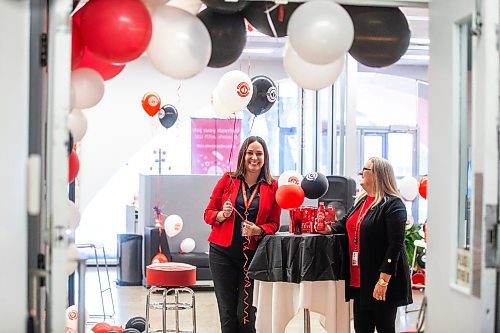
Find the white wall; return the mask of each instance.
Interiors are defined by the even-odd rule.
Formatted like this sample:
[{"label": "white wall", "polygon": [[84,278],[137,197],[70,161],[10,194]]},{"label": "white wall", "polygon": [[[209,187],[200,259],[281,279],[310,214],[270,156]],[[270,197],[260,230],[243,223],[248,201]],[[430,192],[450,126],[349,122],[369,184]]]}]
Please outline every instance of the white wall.
[{"label": "white wall", "polygon": [[[239,69],[252,76],[264,74],[276,81],[286,77],[281,61],[262,62],[246,58],[224,69],[214,69],[208,68],[193,78],[183,81],[174,80],[161,74],[152,67],[146,57],[142,57],[126,65],[125,69],[116,77],[106,82],[105,95],[99,104],[93,108],[84,111],[88,119],[88,130],[81,143],[80,152],[79,193],[80,209],[84,212],[81,225],[84,230],[93,227],[98,227],[102,230],[116,228],[119,224],[125,226],[125,205],[133,201],[134,192],[138,190],[138,172],[149,173],[149,167],[155,164],[153,150],[159,147],[167,151],[165,167],[170,168],[169,174],[190,174],[190,169],[184,170],[181,166],[190,165],[190,117],[210,118],[216,115],[210,107],[211,94],[223,74],[230,70]],[[147,91],[156,91],[160,96],[163,104],[173,104],[179,110],[179,122],[167,131],[160,125],[156,117],[151,118],[141,108],[141,98]],[[112,197],[106,187],[122,188],[118,197]],[[148,160],[137,161],[134,157],[139,155],[147,156]],[[101,201],[104,207],[93,206],[93,201]],[[123,183],[123,175],[126,175],[127,183]]]},{"label": "white wall", "polygon": [[0,1],[0,40],[2,44],[2,52],[0,56],[0,100],[2,104],[2,112],[0,112],[0,155],[3,159],[0,175],[0,265],[1,269],[0,280],[0,314],[2,326],[1,330],[7,332],[22,332],[26,326],[27,312],[27,227],[26,198],[26,163],[28,152],[28,103],[29,99],[28,90],[29,79],[28,75],[29,65],[29,1]]},{"label": "white wall", "polygon": [[[471,14],[474,1],[460,0],[454,1],[452,7],[449,0],[435,0],[430,3],[430,31],[431,45],[429,78],[430,86],[429,137],[429,191],[427,272],[426,276],[427,282],[428,309],[425,328],[426,332],[493,332],[492,319],[494,310],[489,303],[489,315],[485,306],[496,291],[491,284],[491,272],[482,268],[482,297],[478,298],[451,286],[455,276],[458,212],[458,94],[458,47],[453,41],[455,37],[454,23]],[[496,177],[491,177],[494,173],[494,160],[497,152],[493,133],[497,124],[496,117],[498,106],[494,106],[493,96],[498,95],[498,77],[494,73],[498,73],[498,68],[491,68],[493,61],[485,61],[485,57],[495,57],[498,63],[498,55],[492,52],[495,43],[488,37],[489,51],[479,49],[475,56],[474,70],[479,78],[476,82],[476,100],[484,100],[473,110],[475,127],[473,131],[473,163],[474,173],[485,171],[485,201],[491,203],[496,202],[493,189],[496,185]],[[498,14],[498,8],[494,10],[496,0],[485,0],[484,4],[490,8],[482,12],[490,20],[486,35],[494,33],[491,19]],[[478,149],[489,141],[490,151]],[[485,157],[491,152],[492,157]],[[490,66],[486,72],[486,65]],[[483,137],[485,141],[477,139]]]}]

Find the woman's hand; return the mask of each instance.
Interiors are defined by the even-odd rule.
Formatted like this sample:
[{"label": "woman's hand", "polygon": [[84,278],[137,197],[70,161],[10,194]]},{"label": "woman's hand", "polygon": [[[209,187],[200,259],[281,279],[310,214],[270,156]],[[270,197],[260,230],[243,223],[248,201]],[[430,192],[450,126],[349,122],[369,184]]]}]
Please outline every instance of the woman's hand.
[{"label": "woman's hand", "polygon": [[242,222],[242,236],[257,236],[261,235],[262,231],[262,229],[254,223],[246,220]]},{"label": "woman's hand", "polygon": [[322,231],[317,231],[318,233],[323,234],[332,234],[332,230],[329,224],[326,224],[325,227],[326,228]]},{"label": "woman's hand", "polygon": [[226,219],[230,217],[233,211],[233,207],[229,199],[227,199],[222,208],[223,216]]},{"label": "woman's hand", "polygon": [[375,285],[373,292],[373,296],[376,300],[381,301],[385,301],[386,299],[386,293],[388,284],[383,285],[377,282]]}]

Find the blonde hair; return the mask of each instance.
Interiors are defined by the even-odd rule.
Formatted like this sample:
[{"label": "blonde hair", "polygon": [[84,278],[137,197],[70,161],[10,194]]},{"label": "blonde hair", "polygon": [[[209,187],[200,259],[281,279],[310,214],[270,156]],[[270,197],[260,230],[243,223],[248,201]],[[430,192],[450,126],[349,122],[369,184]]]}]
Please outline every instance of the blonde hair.
[{"label": "blonde hair", "polygon": [[[373,190],[375,197],[372,207],[373,207],[380,203],[387,196],[391,196],[400,197],[393,168],[389,161],[385,159],[377,157],[372,157],[367,160],[372,161],[371,173],[372,171],[374,187]],[[355,202],[357,203],[358,201],[367,196],[367,192],[363,190],[357,197]]]}]

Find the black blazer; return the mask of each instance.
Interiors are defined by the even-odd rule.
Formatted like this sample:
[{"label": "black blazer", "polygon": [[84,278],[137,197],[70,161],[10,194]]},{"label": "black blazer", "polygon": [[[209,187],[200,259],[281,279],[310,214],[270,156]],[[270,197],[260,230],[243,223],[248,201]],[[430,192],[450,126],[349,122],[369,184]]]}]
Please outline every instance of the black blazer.
[{"label": "black blazer", "polygon": [[[360,250],[359,254],[360,272],[360,303],[362,307],[369,308],[384,303],[396,306],[402,306],[412,303],[412,296],[409,267],[404,242],[404,234],[407,215],[405,206],[400,198],[387,195],[379,204],[368,211],[360,227]],[[379,279],[380,271],[391,275],[386,295],[386,302],[375,300],[372,295],[375,285]],[[349,275],[350,269],[350,262],[347,237],[345,237],[343,243],[344,250],[343,267],[346,273],[346,301],[352,298]],[[340,221],[332,225],[332,233],[346,233],[346,221],[364,201],[366,197],[356,203]]]}]

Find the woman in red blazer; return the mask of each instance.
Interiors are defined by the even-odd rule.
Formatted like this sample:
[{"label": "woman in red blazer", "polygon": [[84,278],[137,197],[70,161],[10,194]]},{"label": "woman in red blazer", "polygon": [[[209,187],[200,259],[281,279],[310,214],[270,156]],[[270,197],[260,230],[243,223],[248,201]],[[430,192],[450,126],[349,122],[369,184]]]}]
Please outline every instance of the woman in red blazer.
[{"label": "woman in red blazer", "polygon": [[209,260],[219,311],[222,333],[255,332],[255,307],[252,306],[253,280],[248,278],[246,270],[252,259],[259,241],[265,234],[274,234],[279,228],[281,210],[275,201],[275,194],[277,190],[277,181],[271,177],[269,165],[269,154],[265,141],[257,136],[251,136],[244,141],[239,152],[236,172],[224,174],[214,188],[204,215],[205,222],[211,226],[212,230],[208,239],[210,243]]}]

